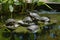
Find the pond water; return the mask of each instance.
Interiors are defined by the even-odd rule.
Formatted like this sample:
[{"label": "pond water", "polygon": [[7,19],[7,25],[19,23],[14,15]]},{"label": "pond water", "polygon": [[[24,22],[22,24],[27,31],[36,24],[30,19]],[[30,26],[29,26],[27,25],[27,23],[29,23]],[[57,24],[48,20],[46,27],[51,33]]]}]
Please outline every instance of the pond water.
[{"label": "pond water", "polygon": [[58,27],[59,31],[60,29],[60,24]]},{"label": "pond water", "polygon": [[[46,10],[38,11],[40,14],[46,14],[47,13],[47,14],[60,14],[60,12],[58,12],[56,10],[53,10],[53,11],[45,11]],[[52,29],[48,29],[48,26],[45,26],[45,28],[47,32],[47,28],[48,30],[52,30],[52,31],[55,31],[55,30],[60,30],[60,25],[57,26],[57,25],[50,25],[50,27],[52,27]],[[27,38],[29,40],[31,39],[31,37],[34,37],[32,38],[33,40],[37,40],[37,38],[39,36],[41,37],[40,34],[37,36],[37,34],[36,33],[32,33],[33,35],[29,34],[29,36],[27,36]],[[55,38],[56,37],[56,34],[52,32],[52,33],[49,34],[49,35],[51,38]],[[19,35],[19,40],[24,40],[25,38],[24,38],[25,35]],[[45,35],[44,37],[44,40],[46,40],[47,39],[47,35],[44,34],[43,35]],[[18,37],[15,35],[16,37]],[[35,11],[36,12],[36,10]],[[45,30],[44,30],[45,31]],[[9,34],[8,35],[9,35]],[[6,35],[7,36],[7,35]],[[30,35],[31,35],[31,36]],[[29,36],[30,36],[30,37]]]},{"label": "pond water", "polygon": [[52,38],[55,38],[56,36],[56,34],[52,33],[50,33],[50,37]]},{"label": "pond water", "polygon": [[35,10],[32,12],[38,12],[40,14],[60,14],[60,12],[59,12],[56,10],[49,10],[51,11],[45,10],[41,10],[39,11]]},{"label": "pond water", "polygon": [[[35,36],[33,37],[33,40],[37,40],[37,38],[38,37],[36,33],[33,33],[33,35],[29,34],[29,36],[27,38],[28,38],[28,40],[30,40],[32,36]],[[52,32],[51,33],[49,33],[49,35],[51,38],[55,38],[56,37],[56,34]],[[24,39],[27,39],[23,37],[24,35],[21,35],[19,37],[20,40],[24,40]],[[56,27],[57,27],[57,29],[60,29],[60,25],[55,27],[55,24],[52,30],[55,30]],[[44,36],[44,40],[46,40],[48,36],[47,36],[47,34]],[[46,25],[45,28],[49,28]],[[39,35],[41,37],[41,36]],[[31,35],[31,36],[30,35]],[[29,37],[30,36],[30,37]]]}]

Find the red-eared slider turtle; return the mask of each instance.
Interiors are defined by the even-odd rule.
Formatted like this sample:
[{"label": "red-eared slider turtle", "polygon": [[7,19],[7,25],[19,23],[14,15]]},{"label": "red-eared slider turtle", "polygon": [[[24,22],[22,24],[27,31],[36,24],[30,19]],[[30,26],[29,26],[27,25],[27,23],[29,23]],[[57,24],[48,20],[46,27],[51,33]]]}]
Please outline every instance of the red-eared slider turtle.
[{"label": "red-eared slider turtle", "polygon": [[36,33],[37,32],[39,27],[37,26],[39,25],[31,25],[27,27],[27,29],[34,33]]},{"label": "red-eared slider turtle", "polygon": [[41,17],[40,20],[46,24],[48,24],[50,22],[50,18],[48,17]]},{"label": "red-eared slider turtle", "polygon": [[40,16],[36,13],[30,12],[30,16],[36,19],[36,20],[40,20]]},{"label": "red-eared slider turtle", "polygon": [[31,17],[28,16],[24,18],[23,21],[26,22],[32,22],[32,21]]},{"label": "red-eared slider turtle", "polygon": [[19,26],[16,22],[16,20],[12,19],[7,19],[6,23],[6,27],[9,29],[14,29],[18,27]]}]

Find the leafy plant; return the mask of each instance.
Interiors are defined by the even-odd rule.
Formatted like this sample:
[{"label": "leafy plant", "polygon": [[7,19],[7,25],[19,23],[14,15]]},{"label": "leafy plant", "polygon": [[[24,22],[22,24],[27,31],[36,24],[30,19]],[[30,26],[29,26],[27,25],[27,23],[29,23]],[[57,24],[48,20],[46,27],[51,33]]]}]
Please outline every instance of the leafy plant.
[{"label": "leafy plant", "polygon": [[[17,13],[23,14],[26,13],[26,10],[30,10],[30,11],[34,10],[37,6],[46,5],[50,9],[53,9],[45,3],[41,1],[38,0],[35,1],[35,0],[32,0],[32,2],[31,3],[27,3],[27,1],[24,2],[24,0],[0,0],[0,4],[1,6],[0,6],[1,9],[0,9],[0,14],[1,16],[0,17],[1,18],[2,22],[6,19],[8,18],[13,18],[13,16],[15,17],[14,14],[17,15]],[[28,6],[28,4],[31,4]],[[5,17],[3,15],[5,15]],[[35,5],[36,4],[36,5]],[[1,7],[2,7],[2,8]],[[28,7],[28,8],[27,8]]]},{"label": "leafy plant", "polygon": [[60,2],[60,0],[48,0],[51,2]]},{"label": "leafy plant", "polygon": [[[19,6],[23,5],[22,8],[22,12],[24,8],[25,9],[27,6],[27,2],[25,1],[26,2],[22,2],[25,0],[0,0],[0,4],[2,5],[3,4],[5,8],[6,6],[5,10],[8,6],[8,10],[11,12],[15,11],[14,10],[14,5],[18,6],[19,4]],[[36,2],[38,6],[45,5],[51,9],[53,9],[47,5],[47,4],[43,2],[39,2],[39,0],[35,2],[34,1],[36,0],[32,0],[32,1],[31,5],[31,9],[35,9],[33,8],[32,7],[34,7],[34,6]],[[2,7],[2,9],[3,9],[3,8]],[[6,11],[7,13],[7,10]]]}]

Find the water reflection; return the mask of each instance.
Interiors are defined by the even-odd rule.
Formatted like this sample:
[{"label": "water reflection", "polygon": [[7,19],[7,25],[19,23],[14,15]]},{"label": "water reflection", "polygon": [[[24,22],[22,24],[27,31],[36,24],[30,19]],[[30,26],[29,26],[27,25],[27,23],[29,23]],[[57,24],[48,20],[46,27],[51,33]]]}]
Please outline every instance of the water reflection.
[{"label": "water reflection", "polygon": [[[28,33],[24,35],[23,33],[19,34],[18,33],[19,40],[31,40],[31,37],[34,36],[32,39],[35,40],[37,40],[37,38],[39,35],[37,37],[37,33],[31,33],[34,35],[32,35]],[[51,28],[55,31],[54,29],[56,29],[56,28],[57,27],[58,29],[60,29],[60,25],[58,26],[59,27],[56,26],[55,28],[55,23],[54,25],[48,25],[43,28],[45,28],[44,31],[47,30],[45,31],[51,30],[48,28],[52,27],[54,28]],[[49,34],[51,38],[56,38],[57,34],[56,34],[52,32],[52,33]],[[47,40],[47,35],[45,35],[44,38],[44,40]],[[28,36],[31,35],[30,37]],[[17,36],[16,34],[15,36]],[[48,26],[49,26],[50,27],[48,27]],[[41,37],[41,36],[40,35],[40,37]]]},{"label": "water reflection", "polygon": [[36,33],[32,33],[34,34],[34,40],[38,39],[37,38],[37,37]]},{"label": "water reflection", "polygon": [[54,33],[50,33],[50,37],[52,38],[56,38],[56,34]]},{"label": "water reflection", "polygon": [[21,40],[23,40],[23,35],[20,35],[19,38]]},{"label": "water reflection", "polygon": [[60,12],[59,12],[56,10],[34,10],[30,12],[33,12],[41,14],[47,14],[45,13],[50,14],[60,14]]},{"label": "water reflection", "polygon": [[60,25],[59,24],[58,29],[60,29]]},{"label": "water reflection", "polygon": [[57,12],[57,10],[45,11],[47,10],[42,10],[38,12],[44,14],[46,13],[49,14],[60,14],[60,12]]}]

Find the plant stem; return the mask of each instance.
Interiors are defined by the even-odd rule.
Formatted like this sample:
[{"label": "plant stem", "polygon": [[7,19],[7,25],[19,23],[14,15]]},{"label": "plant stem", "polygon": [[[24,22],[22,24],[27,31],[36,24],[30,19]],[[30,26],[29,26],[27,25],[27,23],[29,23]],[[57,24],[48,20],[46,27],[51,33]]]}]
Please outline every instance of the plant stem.
[{"label": "plant stem", "polygon": [[31,12],[33,10],[35,2],[34,4],[33,1],[35,0],[32,0],[32,1]]},{"label": "plant stem", "polygon": [[45,3],[44,3],[49,9],[54,10],[52,8]]},{"label": "plant stem", "polygon": [[3,16],[1,14],[1,20],[3,24]]},{"label": "plant stem", "polygon": [[13,15],[12,16],[12,11],[11,14],[11,19]]}]

